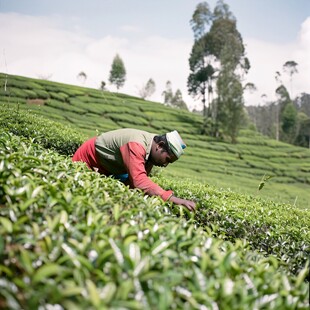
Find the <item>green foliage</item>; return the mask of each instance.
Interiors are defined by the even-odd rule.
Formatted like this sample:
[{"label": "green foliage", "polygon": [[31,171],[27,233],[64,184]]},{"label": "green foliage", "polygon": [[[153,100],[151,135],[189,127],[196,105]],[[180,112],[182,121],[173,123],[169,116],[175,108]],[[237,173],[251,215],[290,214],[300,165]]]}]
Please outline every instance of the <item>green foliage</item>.
[{"label": "green foliage", "polygon": [[61,154],[69,155],[74,153],[79,146],[83,142],[85,138],[72,129],[43,117],[37,116],[30,112],[21,111],[17,108],[12,108],[6,105],[0,105],[0,127],[2,131],[7,130],[17,135],[33,138],[33,141],[41,144],[46,148],[50,148],[56,150]]},{"label": "green foliage", "polygon": [[[259,132],[271,138],[276,138],[276,129],[279,130],[279,139],[288,143],[304,147],[309,148],[310,134],[310,113],[308,110],[310,106],[310,102],[308,100],[309,94],[303,94],[292,102],[291,102],[287,91],[283,86],[278,89],[279,101],[258,107],[254,106],[249,106],[246,108],[249,117],[256,127]],[[276,123],[279,118],[280,122],[279,127]]]},{"label": "green foliage", "polygon": [[[244,47],[241,35],[237,29],[237,24],[233,15],[229,10],[229,6],[222,1],[218,1],[212,15],[207,3],[202,3],[198,4],[191,21],[195,39],[190,56],[189,63],[191,72],[188,78],[188,90],[193,95],[201,98],[203,106],[203,113],[205,119],[201,133],[211,135],[215,137],[230,136],[232,143],[236,143],[239,130],[242,124],[243,108],[243,89],[241,84],[242,74],[246,73],[249,68],[249,61],[244,55]],[[214,80],[216,85],[216,92],[219,97],[211,102],[211,96],[213,92]],[[220,63],[220,70],[212,66],[216,61]],[[209,31],[205,27],[212,21]],[[220,72],[215,76],[216,70]]]},{"label": "green foliage", "polygon": [[178,88],[174,95],[172,89],[172,85],[170,81],[167,81],[165,90],[162,94],[162,95],[164,98],[164,103],[169,106],[174,107],[179,109],[188,110],[187,106],[183,99],[181,91]]},{"label": "green foliage", "polygon": [[283,136],[282,140],[291,143],[293,143],[298,133],[297,132],[298,128],[297,127],[298,118],[297,120],[297,111],[293,104],[289,103],[290,104],[287,104],[283,110],[282,117],[282,126]]},{"label": "green foliage", "polygon": [[53,108],[59,109],[59,111],[63,110],[65,111],[72,112],[80,114],[85,114],[85,113],[90,110],[85,108],[84,106],[83,108],[76,105],[70,105],[60,101],[52,99],[50,99],[44,103],[46,104],[44,105],[51,107],[55,107]]},{"label": "green foliage", "polygon": [[25,95],[26,93],[26,98],[30,99],[34,99],[38,97],[37,96],[36,92],[35,92],[31,90],[26,89],[25,91],[24,89]]},{"label": "green foliage", "polygon": [[15,97],[24,98],[26,99],[30,97],[28,96],[32,96],[34,99],[34,95],[35,93],[29,90],[27,91],[30,91],[30,93],[26,91],[28,90],[26,89],[22,89],[11,87],[5,92],[4,92],[2,88],[1,92],[1,96]]},{"label": "green foliage", "polygon": [[310,148],[310,117],[309,117],[304,113],[302,112],[298,114],[298,122],[300,127],[296,139],[295,143],[298,145],[305,147]]},{"label": "green foliage", "polygon": [[258,186],[258,189],[259,191],[262,190],[266,183],[266,182],[272,178],[274,177],[270,175],[264,175]]},{"label": "green foliage", "polygon": [[221,72],[217,81],[218,97],[215,101],[217,105],[217,117],[215,121],[215,131],[222,131],[226,135],[230,137],[232,143],[236,143],[237,141],[238,132],[241,126],[243,118],[243,93],[242,86],[238,77],[229,69],[224,68]]},{"label": "green foliage", "polygon": [[49,92],[50,95],[52,99],[54,99],[65,102],[70,97],[66,94],[61,92]]},{"label": "green foliage", "polygon": [[[308,309],[309,286],[304,281],[309,269],[308,265],[295,275],[290,274],[280,260],[273,256],[264,256],[256,251],[249,250],[264,233],[266,244],[271,245],[287,229],[287,233],[281,241],[285,251],[289,248],[297,255],[293,261],[297,263],[300,251],[310,249],[300,247],[303,241],[309,243],[309,232],[302,228],[309,223],[309,213],[291,212],[290,206],[280,206],[205,187],[197,187],[191,193],[192,183],[171,182],[175,190],[190,198],[194,195],[199,199],[199,211],[194,216],[179,206],[172,207],[157,198],[146,198],[138,191],[129,190],[116,180],[103,177],[88,170],[84,164],[73,163],[71,159],[49,150],[45,150],[30,140],[2,132],[0,136],[0,224],[0,307],[14,309],[32,309],[58,307],[74,309],[105,309],[118,308],[141,309],[201,309],[205,307],[223,309]],[[254,243],[236,239],[246,234],[250,233]],[[267,226],[263,232],[258,230],[265,222]],[[285,209],[285,213],[276,211],[281,207]],[[273,252],[280,251],[280,247],[274,247]],[[230,235],[232,242],[225,240]],[[296,217],[302,215],[300,222]]]},{"label": "green foliage", "polygon": [[129,123],[127,124],[134,124],[139,126],[139,125],[143,126],[144,125],[148,125],[149,122],[145,119],[134,115],[130,115],[115,113],[107,113],[106,116],[116,122],[121,121],[125,121]]},{"label": "green foliage", "polygon": [[[255,131],[241,129],[238,138],[238,144],[233,145],[224,141],[218,141],[211,137],[199,134],[204,119],[201,115],[165,106],[161,104],[144,100],[124,94],[119,94],[40,80],[18,77],[9,75],[8,80],[8,88],[4,92],[4,87],[0,89],[4,94],[0,99],[4,107],[16,107],[19,102],[19,113],[36,114],[63,124],[68,124],[76,130],[86,139],[94,136],[102,132],[123,127],[131,127],[145,130],[156,133],[163,133],[176,129],[180,132],[188,147],[182,159],[165,169],[165,175],[180,178],[188,177],[198,181],[211,183],[216,186],[230,189],[239,192],[272,199],[281,202],[294,204],[301,208],[310,208],[310,180],[309,171],[310,153],[307,149],[299,148],[267,138]],[[42,91],[68,94],[68,101],[64,102],[50,98],[46,99],[38,98],[31,100],[25,98],[9,96],[8,93],[16,81],[29,90],[27,82],[34,87],[34,92]],[[258,184],[265,174],[275,176],[262,191],[257,191]],[[307,125],[305,122],[303,142],[308,144]],[[5,76],[0,73],[0,85],[3,85]],[[34,114],[31,122],[36,123]],[[64,136],[59,139],[64,142]],[[18,88],[21,93],[24,89]],[[113,115],[114,121],[109,117]],[[72,143],[68,140],[68,146]]]},{"label": "green foliage", "polygon": [[41,99],[48,99],[50,96],[48,92],[44,90],[37,89],[36,92],[36,96],[37,94],[36,98]]},{"label": "green foliage", "polygon": [[212,14],[209,6],[207,2],[203,2],[198,4],[192,16],[190,23],[196,40],[200,38],[205,35],[206,26],[211,22],[212,18]]},{"label": "green foliage", "polygon": [[181,109],[188,110],[188,108],[186,104],[183,99],[181,91],[178,88],[177,91],[175,93],[174,97],[172,98],[171,105],[173,107]]},{"label": "green foliage", "polygon": [[109,81],[111,84],[115,84],[117,89],[121,88],[124,84],[126,79],[126,70],[123,61],[118,54],[117,54],[113,60],[111,70],[110,69]]},{"label": "green foliage", "polygon": [[[198,201],[198,211],[195,217],[196,222],[199,226],[206,227],[212,227],[215,234],[219,237],[223,237],[228,240],[244,239],[248,241],[252,248],[276,257],[293,273],[299,272],[304,267],[310,256],[310,233],[308,228],[310,224],[310,211],[300,210],[293,206],[277,203],[239,194],[229,191],[220,191],[207,185],[199,184],[191,184],[193,181],[185,180],[182,182],[177,182],[162,177],[155,180],[165,188],[173,187],[177,195]],[[265,182],[269,178],[265,176]]]}]

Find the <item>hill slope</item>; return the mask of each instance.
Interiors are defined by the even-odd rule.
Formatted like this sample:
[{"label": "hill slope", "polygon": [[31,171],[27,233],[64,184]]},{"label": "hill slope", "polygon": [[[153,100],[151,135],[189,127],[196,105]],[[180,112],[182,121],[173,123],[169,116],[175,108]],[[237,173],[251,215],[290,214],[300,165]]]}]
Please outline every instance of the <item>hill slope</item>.
[{"label": "hill slope", "polygon": [[[202,119],[199,115],[166,107],[158,103],[146,101],[135,97],[46,81],[0,74],[0,101],[4,104],[1,109],[5,112],[7,104],[12,107],[19,104],[19,109],[31,110],[48,118],[68,124],[73,128],[79,129],[82,137],[86,139],[101,132],[122,127],[131,127],[161,133],[175,129],[179,131],[188,146],[186,153],[181,160],[170,166],[163,173],[174,178],[188,178],[219,187],[228,188],[238,192],[261,196],[274,200],[294,204],[302,208],[310,208],[310,151],[268,139],[252,131],[243,131],[238,144],[234,145],[224,142],[219,142],[205,136],[199,135]],[[261,191],[257,189],[264,175],[272,177]]]},{"label": "hill slope", "polygon": [[205,185],[190,187],[188,182],[176,182],[162,177],[157,180],[164,186],[172,188],[186,197],[197,199],[198,212],[189,214],[179,206],[174,207],[155,197],[144,197],[141,192],[129,189],[116,180],[104,177],[87,169],[83,163],[73,163],[70,158],[34,143],[35,139],[62,151],[66,140],[70,145],[73,131],[66,130],[59,146],[53,138],[53,133],[59,136],[58,123],[38,121],[34,125],[37,131],[28,139],[11,134],[11,129],[4,129],[0,135],[0,307],[4,309],[142,309],[236,309],[309,309],[309,286],[304,281],[309,271],[308,265],[310,238],[309,230],[310,212],[226,191],[220,191]]}]

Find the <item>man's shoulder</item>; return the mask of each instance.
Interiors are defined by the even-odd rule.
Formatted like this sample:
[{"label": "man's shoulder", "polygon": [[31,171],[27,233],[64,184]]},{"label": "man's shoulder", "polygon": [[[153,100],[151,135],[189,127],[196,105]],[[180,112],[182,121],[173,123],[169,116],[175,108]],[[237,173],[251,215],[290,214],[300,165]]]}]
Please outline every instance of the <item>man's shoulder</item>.
[{"label": "man's shoulder", "polygon": [[112,143],[112,144],[120,146],[125,144],[129,142],[136,142],[141,144],[145,146],[148,146],[151,142],[156,134],[151,133],[143,130],[131,128],[121,128],[115,130],[104,133],[97,137],[97,139],[96,143],[99,144],[103,143],[104,144],[108,144]]}]

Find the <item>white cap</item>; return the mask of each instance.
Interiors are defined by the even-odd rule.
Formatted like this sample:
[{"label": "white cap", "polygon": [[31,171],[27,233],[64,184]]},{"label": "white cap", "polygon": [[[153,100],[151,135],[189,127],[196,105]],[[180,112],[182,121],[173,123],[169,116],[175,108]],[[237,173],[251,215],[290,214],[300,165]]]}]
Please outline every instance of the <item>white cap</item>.
[{"label": "white cap", "polygon": [[184,152],[184,148],[185,150],[186,146],[178,132],[175,130],[173,131],[166,134],[166,135],[169,146],[171,150],[175,155],[178,159]]}]

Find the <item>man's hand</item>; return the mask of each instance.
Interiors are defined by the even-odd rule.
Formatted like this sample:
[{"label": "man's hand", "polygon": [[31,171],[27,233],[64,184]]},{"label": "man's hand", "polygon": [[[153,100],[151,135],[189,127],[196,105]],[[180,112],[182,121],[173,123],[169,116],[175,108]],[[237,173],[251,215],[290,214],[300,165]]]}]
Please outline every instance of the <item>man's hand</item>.
[{"label": "man's hand", "polygon": [[185,206],[189,211],[195,211],[196,204],[195,203],[195,202],[188,200],[180,198],[174,196],[170,196],[172,197],[168,200],[176,204]]}]

